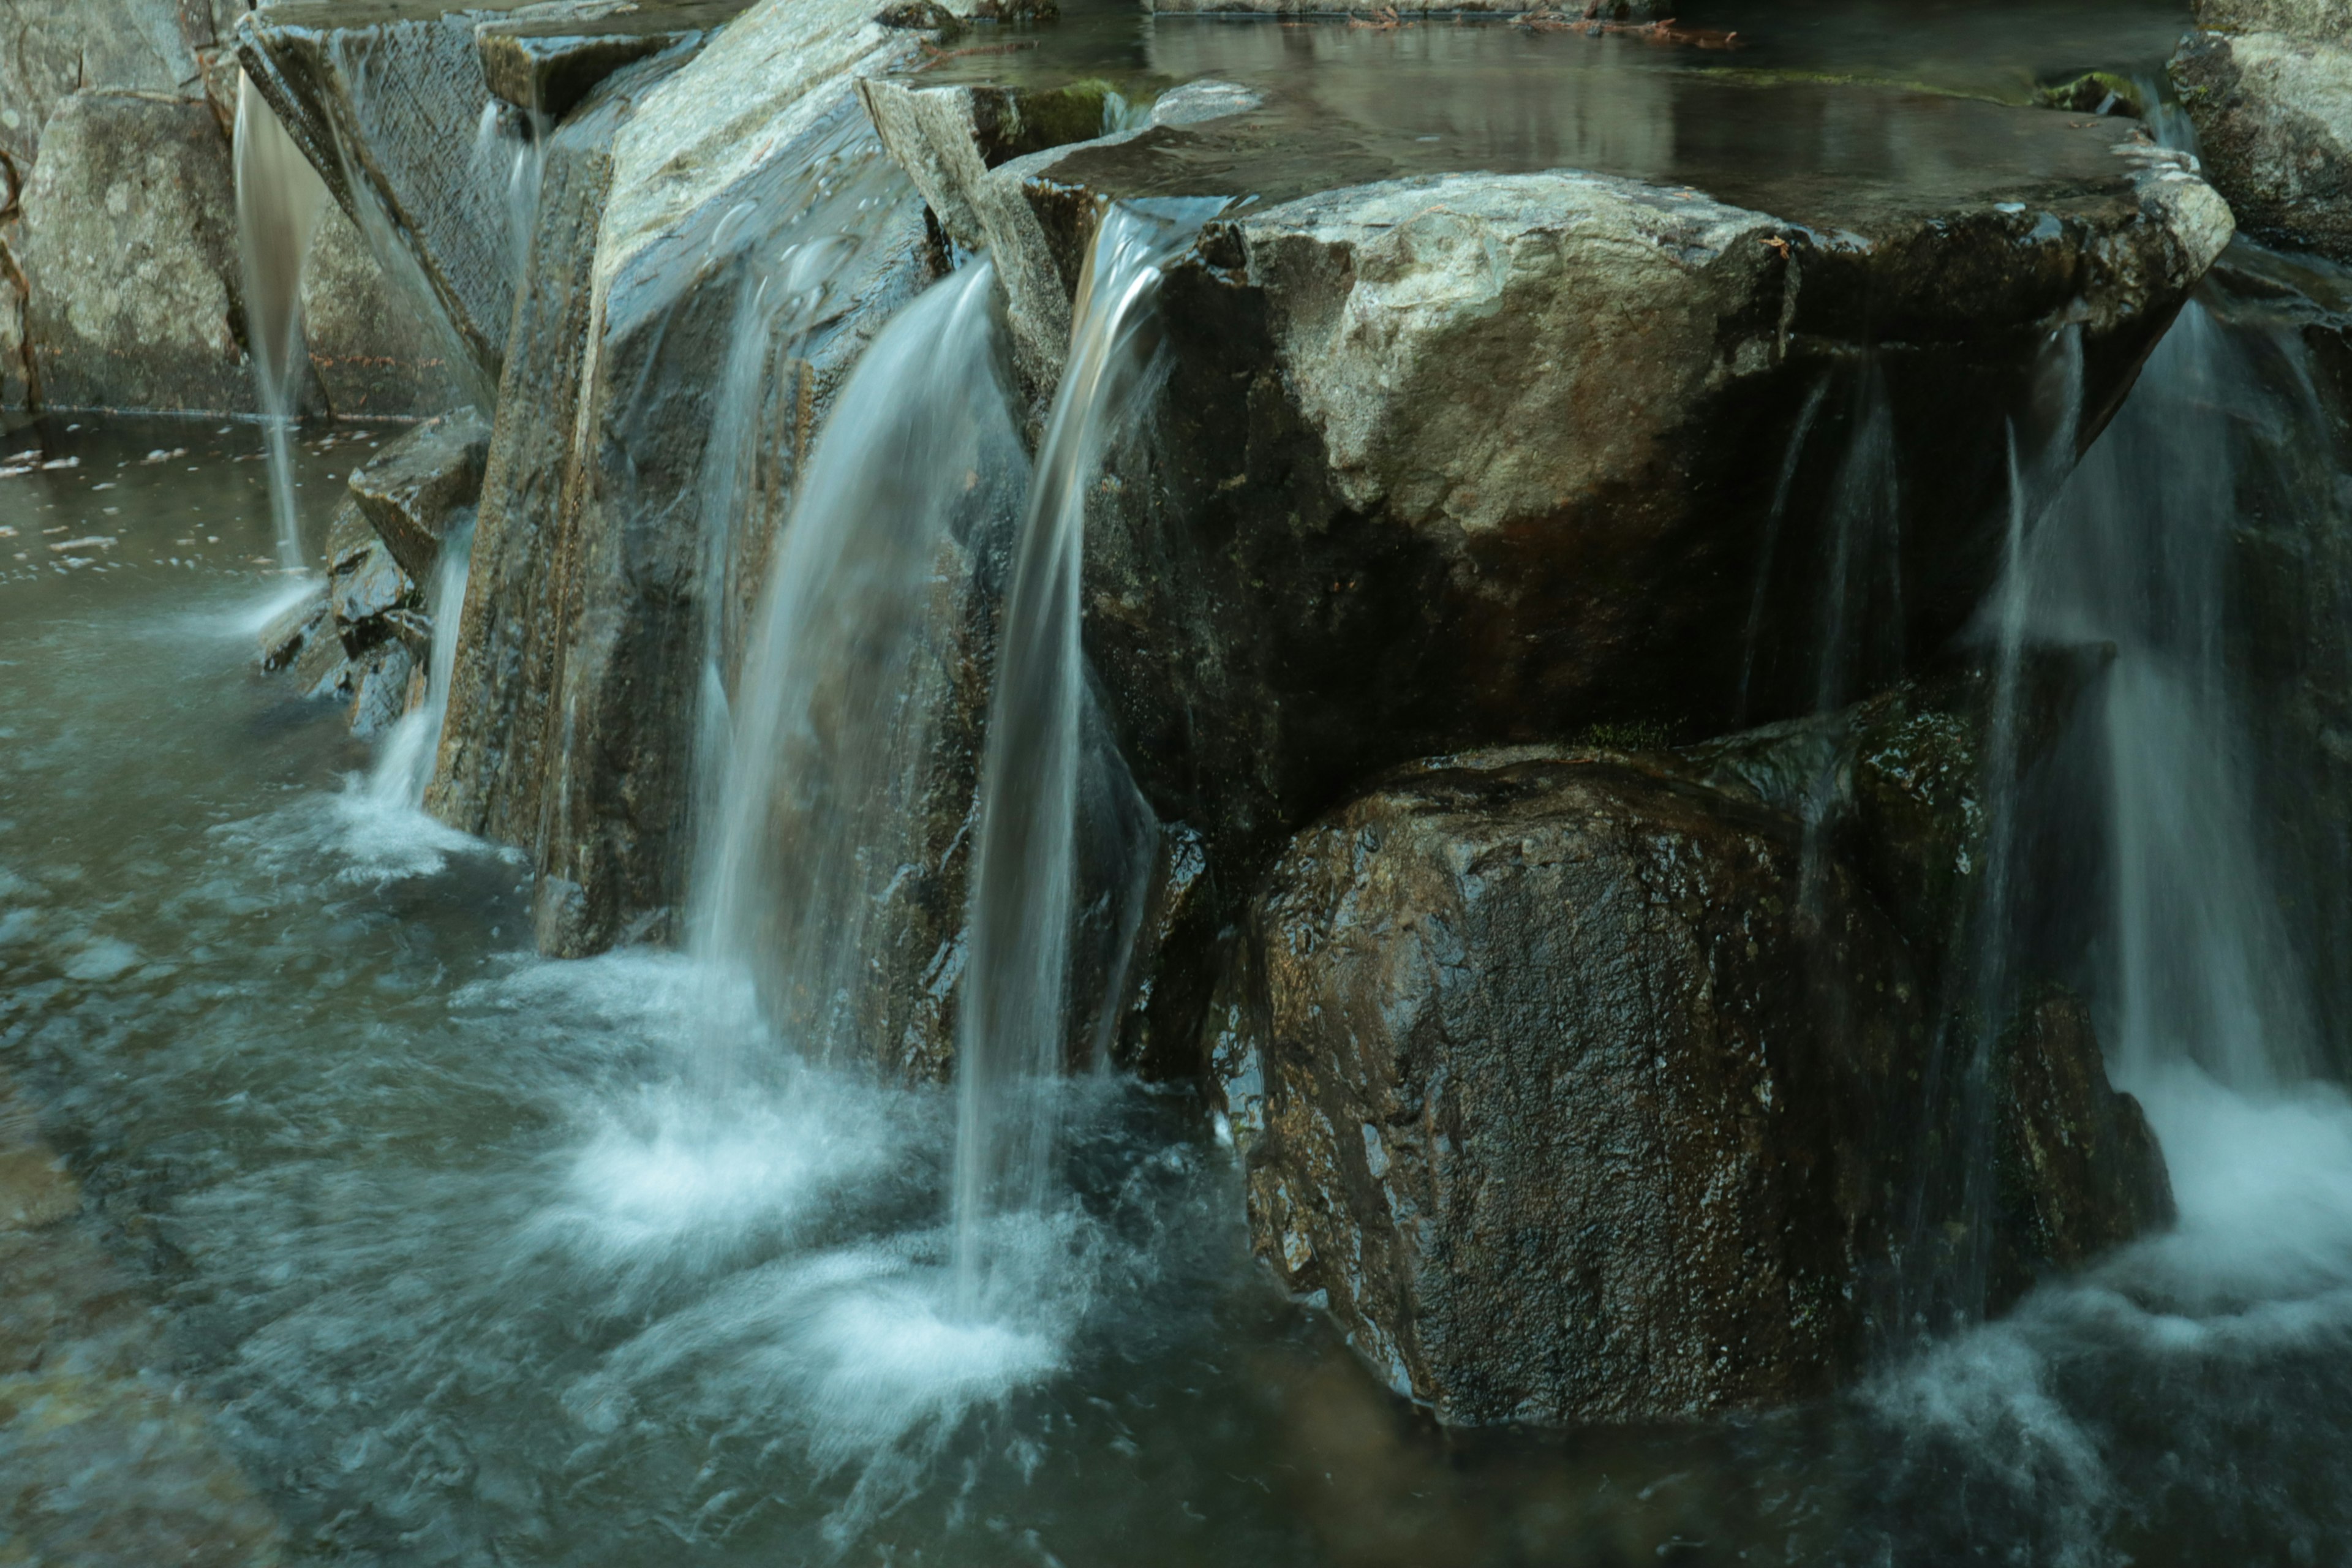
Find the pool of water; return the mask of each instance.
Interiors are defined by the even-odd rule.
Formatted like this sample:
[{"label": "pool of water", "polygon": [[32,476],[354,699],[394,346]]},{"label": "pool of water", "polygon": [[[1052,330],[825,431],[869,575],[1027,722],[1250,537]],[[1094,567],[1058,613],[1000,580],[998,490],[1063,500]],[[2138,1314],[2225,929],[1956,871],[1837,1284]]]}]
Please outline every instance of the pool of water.
[{"label": "pool of water", "polygon": [[[2185,1071],[2141,1083],[2181,1196],[2182,1226],[1821,1406],[1681,1428],[1441,1436],[1417,1422],[1249,1262],[1232,1164],[1187,1097],[1106,1078],[1069,1083],[1066,1201],[997,1238],[998,1290],[973,1307],[954,1300],[945,1269],[948,1098],[802,1067],[765,1038],[740,988],[665,952],[548,963],[530,952],[520,867],[361,787],[371,759],[340,717],[253,670],[255,626],[282,596],[251,426],[93,420],[16,432],[0,496],[0,1058],[80,1180],[110,1251],[161,1309],[170,1372],[280,1527],[289,1557],[322,1563],[1397,1563],[2336,1562],[2352,1547],[2352,1107],[2318,1085],[2247,1101]],[[347,427],[300,447],[301,499],[315,539],[337,481],[383,433]],[[0,1468],[15,1407],[0,1396]]]}]

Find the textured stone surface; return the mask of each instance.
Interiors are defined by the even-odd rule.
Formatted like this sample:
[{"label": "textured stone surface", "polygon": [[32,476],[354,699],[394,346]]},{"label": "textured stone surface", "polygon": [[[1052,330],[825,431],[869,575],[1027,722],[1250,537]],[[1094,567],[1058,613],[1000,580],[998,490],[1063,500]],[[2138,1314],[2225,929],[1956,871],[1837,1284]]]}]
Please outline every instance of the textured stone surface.
[{"label": "textured stone surface", "polygon": [[64,99],[47,130],[41,156],[24,192],[24,267],[27,286],[26,330],[43,398],[51,407],[102,406],[148,409],[248,410],[255,397],[243,360],[228,143],[203,101],[112,92],[83,92]]},{"label": "textured stone surface", "polygon": [[1849,877],[1836,875],[1811,932],[1797,929],[1800,838],[1790,819],[1603,761],[1498,755],[1417,772],[1348,806],[1294,842],[1255,908],[1218,1017],[1217,1069],[1245,1167],[1253,1241],[1295,1293],[1318,1292],[1375,1371],[1451,1422],[1640,1420],[1823,1392],[1859,1363],[1875,1272],[1889,1268],[1907,1142],[1888,1119],[1904,1067],[1926,1050],[1925,1006],[1902,942]]},{"label": "textured stone surface", "polygon": [[[1380,766],[1459,746],[1573,737],[1598,724],[1641,725],[1677,738],[1728,730],[1742,706],[1761,718],[1813,707],[1824,628],[1916,662],[1959,627],[1997,571],[2010,423],[2036,430],[2059,323],[2082,329],[2085,437],[2103,424],[2149,346],[2231,233],[2227,208],[2185,165],[2120,123],[1876,91],[1803,89],[1790,111],[1861,99],[1973,151],[1914,176],[1726,163],[1723,200],[1685,187],[1571,171],[1418,174],[1318,190],[1316,182],[1436,155],[1370,142],[1299,153],[1278,108],[1038,153],[961,180],[992,202],[1016,186],[1034,226],[990,229],[1073,288],[1098,197],[1262,195],[1208,226],[1163,287],[1166,389],[1111,463],[1088,517],[1086,639],[1154,809],[1202,830],[1231,900],[1291,830]],[[1874,604],[1840,609],[1823,592],[1856,454],[1878,439],[1900,457],[1899,503]]]},{"label": "textured stone surface", "polygon": [[2352,39],[2344,38],[2340,25],[2325,38],[2282,32],[2192,35],[2171,64],[2172,79],[2195,125],[2208,176],[2226,196],[2246,233],[2272,243],[2315,249],[2342,260],[2352,259]]},{"label": "textured stone surface", "polygon": [[430,419],[388,446],[350,477],[349,487],[357,503],[404,572],[417,583],[430,582],[443,539],[458,510],[472,505],[479,495],[489,436],[489,424],[470,407]]},{"label": "textured stone surface", "polygon": [[623,8],[562,1],[528,5],[478,22],[474,32],[488,89],[507,102],[557,121],[569,112],[601,81],[623,67],[666,50],[694,47],[709,29],[725,25],[748,7],[751,0],[665,0]]},{"label": "textured stone surface", "polygon": [[[1326,1305],[1374,1372],[1449,1423],[1637,1421],[1818,1395],[1859,1368],[1901,1299],[1912,1237],[1967,1233],[1972,1215],[1938,1153],[1960,1136],[1920,1085],[1936,1045],[1923,975],[1865,886],[1835,859],[1809,885],[1803,830],[1792,816],[1703,787],[1641,757],[1521,749],[1438,760],[1406,770],[1295,838],[1249,912],[1213,1013],[1213,1072],[1243,1163],[1253,1245],[1291,1290]],[[2052,994],[2006,1037],[1990,1096],[1999,1163],[1990,1299],[2003,1304],[2041,1269],[2070,1267],[2170,1215],[2161,1162],[2133,1102],[2109,1089],[2081,1005]]]},{"label": "textured stone surface", "polygon": [[[30,174],[49,117],[62,100],[77,90],[141,91],[203,98],[199,48],[208,46],[234,0],[184,6],[175,0],[0,0],[0,156],[22,175]],[[192,42],[191,30],[203,36]]]},{"label": "textured stone surface", "polygon": [[2352,10],[2336,0],[2197,0],[2194,12],[2200,26],[2221,31],[2279,33],[2322,40],[2352,41]]},{"label": "textured stone surface", "polygon": [[310,360],[330,409],[338,417],[421,416],[467,401],[466,383],[451,365],[446,340],[425,320],[415,300],[388,278],[359,229],[340,208],[330,206],[321,218],[304,264],[301,287],[304,334]]}]

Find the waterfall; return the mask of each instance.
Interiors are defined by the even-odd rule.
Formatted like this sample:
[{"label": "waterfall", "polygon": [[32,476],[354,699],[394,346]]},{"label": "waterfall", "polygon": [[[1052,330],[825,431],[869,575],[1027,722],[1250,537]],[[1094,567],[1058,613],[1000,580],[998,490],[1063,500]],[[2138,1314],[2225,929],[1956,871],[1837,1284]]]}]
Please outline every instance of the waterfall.
[{"label": "waterfall", "polygon": [[426,597],[432,630],[425,700],[402,716],[387,735],[369,779],[367,794],[379,805],[419,808],[435,763],[455,661],[474,529],[470,521],[453,529],[444,538]]},{"label": "waterfall", "polygon": [[980,821],[969,893],[969,961],[958,1018],[958,1135],[953,1179],[953,1261],[960,1306],[971,1310],[986,1289],[983,1231],[992,1215],[1034,1211],[1045,1204],[1058,1126],[1050,1083],[1061,1071],[1070,1036],[1071,936],[1077,908],[1079,817],[1089,748],[1088,690],[1079,634],[1085,500],[1108,438],[1143,385],[1157,336],[1156,300],[1163,266],[1218,205],[1194,202],[1146,210],[1116,205],[1104,211],[1077,289],[1070,351],[1045,433],[998,639],[998,658],[980,788]]},{"label": "waterfall", "polygon": [[[942,567],[1017,495],[1022,462],[1009,406],[997,381],[991,269],[983,262],[940,282],[898,313],[859,358],[814,447],[755,617],[715,808],[705,830],[689,940],[727,973],[751,973],[772,1027],[803,1058],[821,1061],[850,1047],[875,970],[873,925],[907,869],[905,852],[938,721],[914,674],[918,659],[941,637]],[[722,1083],[743,1070],[731,1062],[718,1065]]]},{"label": "waterfall", "polygon": [[2231,536],[2241,521],[2241,489],[2250,458],[2295,449],[2326,450],[2324,433],[2299,428],[2266,389],[2234,334],[2203,300],[2191,303],[2150,358],[2129,401],[2089,453],[2043,522],[2026,566],[2031,635],[2051,641],[2112,642],[2117,652],[2104,691],[2098,745],[2105,754],[2103,817],[2109,887],[2100,981],[2110,1062],[2127,1083],[2189,1065],[2232,1090],[2263,1091],[2303,1078],[2316,1059],[2310,986],[2257,829],[2254,752],[2230,666]]},{"label": "waterfall", "polygon": [[320,177],[246,76],[240,71],[233,149],[236,199],[249,349],[266,437],[279,566],[296,572],[305,564],[291,477],[291,428],[307,364],[302,334],[300,289],[303,264],[328,196]]}]

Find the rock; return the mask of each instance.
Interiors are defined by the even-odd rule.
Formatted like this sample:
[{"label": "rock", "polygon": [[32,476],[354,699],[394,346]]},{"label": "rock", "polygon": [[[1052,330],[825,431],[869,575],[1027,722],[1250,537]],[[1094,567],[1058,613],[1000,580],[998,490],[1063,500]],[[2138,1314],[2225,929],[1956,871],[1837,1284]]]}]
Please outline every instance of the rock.
[{"label": "rock", "polygon": [[2336,0],[2198,0],[2194,7],[2199,26],[2220,31],[2274,33],[2326,41],[2352,42],[2352,13]]},{"label": "rock", "polygon": [[374,644],[352,658],[351,730],[355,738],[369,739],[389,728],[405,712],[415,661],[405,643],[393,637]]},{"label": "rock", "polygon": [[[1252,1245],[1290,1291],[1326,1306],[1377,1374],[1449,1424],[1636,1422],[1816,1397],[1854,1373],[1896,1322],[1904,1282],[1935,1264],[1910,1238],[1968,1233],[1965,1185],[1947,1178],[1956,1128],[1921,1090],[1935,1034],[1913,956],[1864,886],[1834,858],[1810,889],[1799,823],[1624,754],[1524,748],[1444,758],[1403,770],[1297,837],[1250,908],[1212,1012],[1213,1077],[1244,1169]],[[2053,995],[2037,1004],[2001,1050],[1995,1094],[1997,1306],[2041,1269],[2069,1267],[2169,1215],[2160,1162],[2132,1102],[2109,1091],[2080,1004]]]},{"label": "rock", "polygon": [[26,331],[43,399],[49,406],[249,411],[255,399],[239,340],[241,311],[227,146],[211,112],[201,101],[116,92],[79,92],[62,100],[44,135],[42,153],[24,193]]},{"label": "rock", "polygon": [[2052,988],[2029,1000],[1998,1047],[1992,1092],[2000,1139],[1996,1154],[1997,1227],[2003,1240],[1994,1260],[1993,1300],[2014,1300],[2043,1271],[2077,1268],[2106,1250],[2173,1222],[2176,1209],[2162,1153],[2136,1099],[2109,1086],[2086,1005],[2073,994]]},{"label": "rock", "polygon": [[335,617],[348,651],[354,653],[391,632],[382,617],[394,609],[416,603],[418,589],[381,541],[373,541],[348,567],[338,571],[332,579],[331,600]]},{"label": "rock", "polygon": [[[546,431],[514,436],[532,458],[503,468],[495,434],[476,547],[479,590],[470,591],[440,770],[427,800],[448,822],[530,848],[547,892],[535,930],[550,952],[574,955],[674,930],[686,872],[695,717],[712,640],[730,667],[797,463],[855,350],[933,273],[920,208],[857,114],[850,74],[911,58],[912,41],[870,23],[865,6],[828,1],[751,9],[688,62],[639,90],[617,75],[587,101],[622,92],[605,163],[586,148],[561,201],[578,201],[600,179],[604,195],[577,221],[593,225],[593,292],[579,321],[578,401],[545,407]],[[782,310],[791,295],[760,292],[754,274],[799,234],[830,237],[810,258],[824,269],[793,283],[796,317],[746,329],[745,309]],[[731,356],[748,331],[775,356],[742,368],[753,391],[722,396]],[[535,617],[526,609],[543,583],[560,584],[567,599]],[[712,552],[735,562],[729,594],[712,595]],[[553,529],[526,533],[522,512],[554,508]],[[743,498],[711,511],[706,483]],[[486,584],[530,583],[510,598]],[[550,315],[572,308],[551,292]]]},{"label": "rock", "polygon": [[1320,1300],[1385,1381],[1452,1423],[1636,1421],[1783,1401],[1825,1392],[1858,1366],[1870,1335],[1870,1303],[1892,1267],[1908,1183],[1900,1104],[1903,1071],[1927,1049],[1926,1009],[1903,942],[1849,876],[1832,876],[1812,935],[1797,920],[1801,837],[1790,818],[1599,758],[1504,752],[1428,765],[1351,803],[1295,840],[1253,909],[1217,1013],[1216,1073],[1245,1170],[1252,1240],[1291,1291]]},{"label": "rock", "polygon": [[359,229],[341,209],[331,206],[323,214],[302,268],[301,298],[305,347],[330,411],[338,417],[421,416],[466,401],[463,379],[454,371],[446,340],[425,320],[413,298],[386,276]]},{"label": "rock", "polygon": [[278,616],[259,633],[259,663],[264,672],[273,672],[290,667],[311,641],[325,636],[330,616],[330,596],[323,584],[316,592]]},{"label": "rock", "polygon": [[489,437],[488,424],[470,406],[427,421],[390,445],[352,475],[348,485],[360,508],[403,571],[418,584],[431,581],[442,540],[454,518],[478,498]]},{"label": "rock", "polygon": [[[2170,65],[2173,82],[2196,128],[2208,177],[2229,201],[2245,232],[2267,242],[2317,250],[2341,260],[2352,260],[2352,37],[2347,37],[2339,10],[2335,23],[2318,36],[2277,32],[2191,35]],[[2299,19],[2308,7],[2281,7],[2282,20]]]},{"label": "rock", "polygon": [[296,0],[251,12],[237,24],[237,54],[247,75],[382,261],[414,293],[454,349],[452,370],[477,405],[492,401],[511,315],[513,280],[505,183],[475,168],[475,130],[491,102],[475,41],[473,15],[436,5],[392,6],[354,15],[329,0]]},{"label": "rock", "polygon": [[1207,226],[1162,288],[1166,390],[1109,463],[1087,521],[1087,641],[1139,783],[1160,815],[1200,828],[1231,900],[1293,829],[1366,775],[1413,755],[1635,724],[1677,738],[1728,730],[1743,707],[1759,718],[1814,708],[1829,605],[1822,588],[1852,455],[1880,440],[1900,461],[1898,550],[1866,640],[1915,663],[1943,644],[1974,609],[1998,566],[2009,426],[2042,432],[2053,332],[2075,322],[2084,343],[2084,439],[2105,422],[2145,353],[2231,235],[2228,210],[2183,158],[2148,144],[2132,124],[1860,88],[1753,88],[1693,80],[1672,86],[1675,127],[1851,121],[1972,149],[1968,161],[1890,183],[1880,167],[1694,149],[1677,162],[1626,155],[1650,180],[1570,170],[1408,173],[1447,156],[1365,122],[1318,140],[1287,103],[985,163],[971,92],[869,84],[868,110],[952,237],[985,242],[1002,269],[1023,374],[1055,373],[1093,215],[1101,199],[1258,196]]},{"label": "rock", "polygon": [[36,401],[37,385],[26,335],[26,293],[23,274],[15,252],[21,242],[20,223],[0,220],[0,407],[25,407]]},{"label": "rock", "polygon": [[602,80],[625,66],[667,50],[697,46],[711,29],[732,20],[751,0],[671,0],[670,4],[617,9],[593,4],[533,4],[476,24],[475,34],[484,76],[490,91],[505,101],[554,121],[565,116]]},{"label": "rock", "polygon": [[184,6],[177,0],[80,0],[63,7],[50,0],[0,0],[0,156],[22,176],[33,170],[49,117],[64,99],[77,91],[140,92],[202,97],[201,68],[189,37],[194,31],[209,45],[215,23],[213,8],[201,0]]}]

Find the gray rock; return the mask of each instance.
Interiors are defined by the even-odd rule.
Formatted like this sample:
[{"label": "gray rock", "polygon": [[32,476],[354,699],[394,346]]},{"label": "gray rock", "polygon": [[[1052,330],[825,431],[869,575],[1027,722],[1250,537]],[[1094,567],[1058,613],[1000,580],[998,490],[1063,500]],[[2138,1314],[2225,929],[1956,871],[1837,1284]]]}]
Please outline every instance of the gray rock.
[{"label": "gray rock", "polygon": [[2314,249],[2341,260],[2352,260],[2352,43],[2339,24],[2319,37],[2280,32],[2191,35],[2171,64],[2172,79],[2196,128],[2208,177],[2227,198],[2246,233],[2273,243]]},{"label": "gray rock", "polygon": [[307,353],[330,412],[341,417],[421,416],[466,401],[464,380],[452,367],[446,339],[425,320],[411,294],[389,279],[357,226],[340,208],[330,206],[321,218],[304,264],[300,290]]},{"label": "gray rock", "polygon": [[477,24],[475,32],[484,76],[490,91],[507,102],[552,121],[564,117],[600,82],[623,67],[669,49],[695,47],[710,29],[724,25],[747,8],[751,0],[677,0],[618,9],[587,1],[558,0],[551,4],[527,5]]},{"label": "gray rock", "polygon": [[24,407],[33,402],[37,383],[26,333],[26,291],[22,270],[16,260],[16,248],[21,242],[21,225],[13,219],[0,222],[0,407]]},{"label": "gray rock", "polygon": [[322,584],[314,595],[289,607],[263,628],[258,637],[260,668],[266,672],[274,672],[293,666],[307,647],[329,635],[331,608],[329,592]]},{"label": "gray rock", "polygon": [[418,583],[431,581],[443,537],[462,509],[472,506],[479,495],[490,427],[477,411],[468,407],[429,420],[387,447],[351,476],[348,488],[404,573]]},{"label": "gray rock", "polygon": [[335,618],[347,647],[354,653],[391,632],[383,618],[395,608],[414,605],[419,597],[417,588],[381,541],[372,541],[349,564],[339,566],[331,580],[331,595]]},{"label": "gray rock", "polygon": [[209,109],[200,100],[114,92],[80,92],[63,99],[45,132],[42,153],[23,195],[27,336],[43,400],[50,406],[191,410],[249,410],[255,396],[243,360],[228,147]]},{"label": "gray rock", "polygon": [[2195,16],[2200,27],[2220,31],[2275,33],[2324,41],[2352,42],[2352,12],[2336,0],[2196,0]]},{"label": "gray rock", "polygon": [[20,177],[32,170],[49,119],[64,98],[79,90],[134,91],[202,98],[201,67],[190,32],[200,34],[199,44],[210,46],[215,26],[214,8],[200,3],[185,7],[176,0],[79,0],[63,6],[51,0],[0,0],[0,158],[14,165]]},{"label": "gray rock", "polygon": [[407,710],[415,660],[406,644],[392,638],[373,645],[352,659],[350,727],[353,736],[367,740],[387,730]]},{"label": "gray rock", "polygon": [[510,321],[513,286],[505,184],[474,167],[475,129],[492,100],[482,79],[471,15],[432,5],[350,13],[329,0],[297,0],[250,13],[237,24],[237,56],[249,77],[399,286],[409,290],[451,345],[452,369],[478,404],[491,400]]},{"label": "gray rock", "polygon": [[[1644,1421],[1811,1397],[1836,1386],[1890,1332],[1906,1274],[1940,1259],[1906,1257],[1911,1237],[1966,1231],[1969,1216],[1941,1158],[1955,1139],[1919,1088],[1934,1039],[1921,979],[1904,942],[1858,880],[1835,861],[1809,892],[1799,824],[1622,755],[1526,749],[1444,759],[1406,770],[1294,839],[1249,911],[1212,1016],[1214,1077],[1243,1162],[1252,1243],[1287,1289],[1327,1307],[1376,1373],[1449,1423]],[[2134,1104],[2108,1089],[2080,1004],[2051,996],[2011,1033],[1998,1066],[1997,1303],[2042,1268],[2069,1267],[2169,1215],[2161,1163]]]}]

